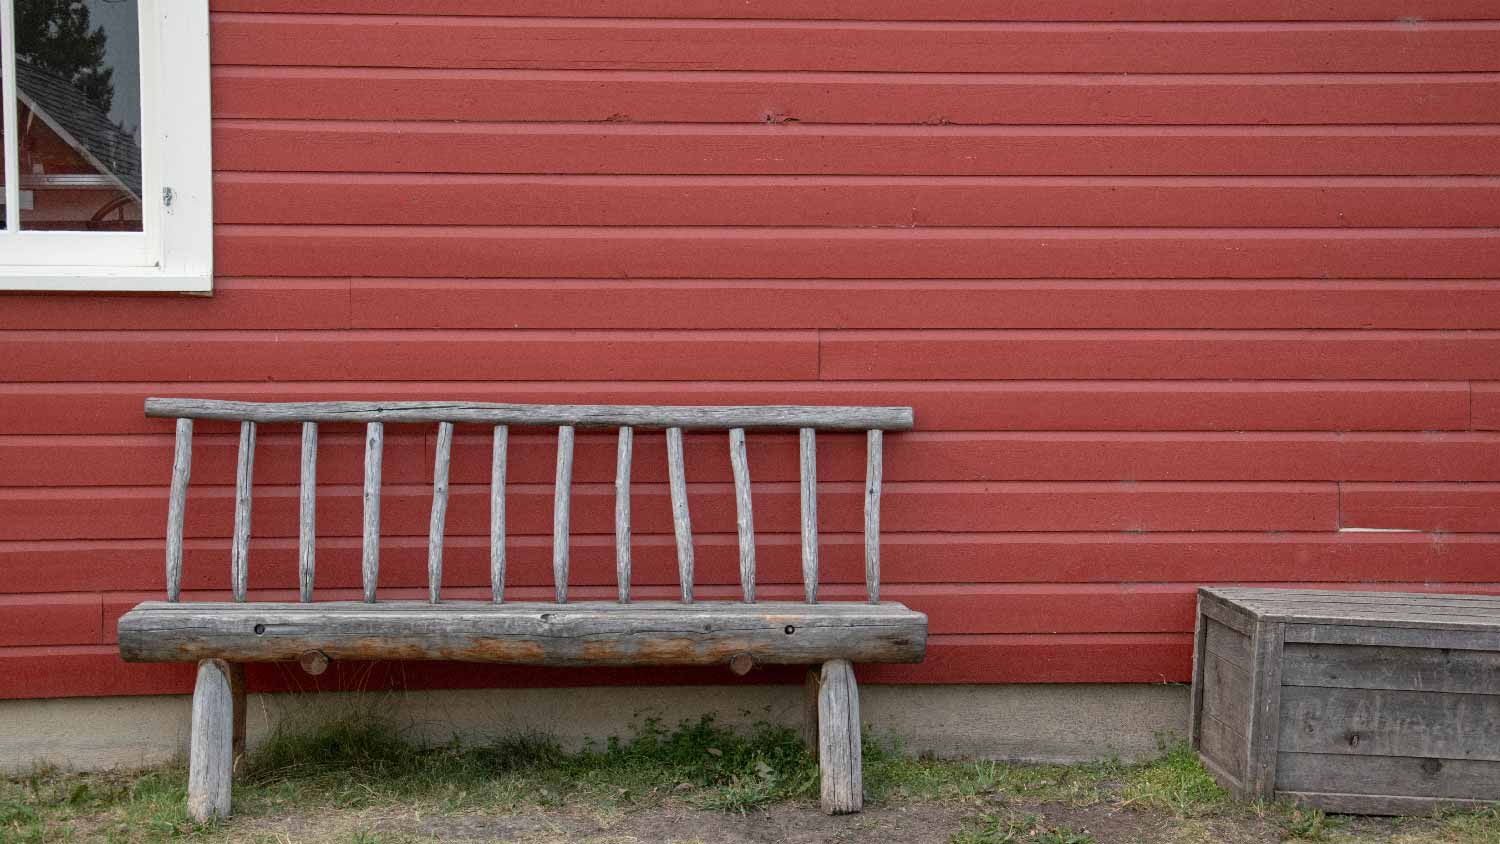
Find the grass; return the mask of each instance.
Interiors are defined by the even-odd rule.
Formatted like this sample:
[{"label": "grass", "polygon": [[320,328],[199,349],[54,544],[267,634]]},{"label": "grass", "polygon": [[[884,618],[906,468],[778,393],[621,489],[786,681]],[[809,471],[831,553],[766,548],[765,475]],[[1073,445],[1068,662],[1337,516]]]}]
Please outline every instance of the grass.
[{"label": "grass", "polygon": [[[633,735],[569,753],[545,735],[518,735],[474,745],[417,743],[391,722],[370,716],[353,716],[276,733],[241,765],[235,788],[236,817],[265,819],[342,814],[354,819],[396,811],[412,816],[511,815],[583,809],[604,815],[670,808],[734,815],[818,796],[818,764],[791,729],[763,724],[744,731],[728,730],[707,717],[671,728],[646,720]],[[1204,770],[1190,749],[1181,744],[1164,743],[1161,757],[1147,764],[1023,765],[913,757],[891,742],[865,738],[864,781],[868,806],[940,803],[965,816],[951,844],[1094,844],[1099,831],[1068,816],[1142,819],[1177,836],[1152,841],[1365,841],[1342,820],[1292,806],[1236,806]],[[194,824],[185,814],[186,772],[179,765],[130,774],[70,774],[46,770],[0,781],[0,844],[85,841],[131,844],[192,840],[278,841],[291,839],[224,837],[232,829]],[[1381,826],[1382,840],[1403,844],[1436,841],[1464,844],[1500,844],[1500,811],[1486,810]],[[437,839],[355,826],[335,840],[363,844],[396,844]],[[1229,835],[1253,827],[1271,838]]]}]

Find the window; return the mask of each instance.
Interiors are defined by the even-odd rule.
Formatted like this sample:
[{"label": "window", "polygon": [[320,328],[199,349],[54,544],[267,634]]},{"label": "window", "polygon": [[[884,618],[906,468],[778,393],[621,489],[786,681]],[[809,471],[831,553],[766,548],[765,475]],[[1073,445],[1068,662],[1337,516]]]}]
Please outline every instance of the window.
[{"label": "window", "polygon": [[207,0],[0,0],[0,95],[4,135],[0,227],[0,290],[118,290],[206,292],[211,289],[212,237]]}]

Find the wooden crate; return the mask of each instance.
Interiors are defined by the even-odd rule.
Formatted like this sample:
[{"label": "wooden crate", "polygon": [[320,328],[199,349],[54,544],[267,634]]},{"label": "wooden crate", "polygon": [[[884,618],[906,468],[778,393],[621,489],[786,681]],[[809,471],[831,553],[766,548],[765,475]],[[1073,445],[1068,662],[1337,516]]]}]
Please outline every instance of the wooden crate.
[{"label": "wooden crate", "polygon": [[1421,814],[1442,806],[1470,807],[1500,800],[1500,597],[1242,588],[1199,589],[1192,693],[1191,742],[1218,781],[1242,799],[1289,798],[1327,811],[1363,814]]}]

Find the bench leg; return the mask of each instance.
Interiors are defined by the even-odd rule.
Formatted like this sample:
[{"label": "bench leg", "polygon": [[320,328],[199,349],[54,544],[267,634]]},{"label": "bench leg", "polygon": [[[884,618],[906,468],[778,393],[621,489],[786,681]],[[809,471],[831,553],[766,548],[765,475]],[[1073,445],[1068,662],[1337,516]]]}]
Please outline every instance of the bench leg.
[{"label": "bench leg", "polygon": [[827,814],[845,814],[862,810],[862,758],[858,691],[851,663],[847,660],[837,659],[823,663],[818,701],[819,727],[819,760],[820,764],[822,809]]},{"label": "bench leg", "polygon": [[206,659],[199,662],[192,706],[187,809],[191,817],[200,823],[230,815],[235,711],[232,678],[234,671],[227,662],[217,659]]}]

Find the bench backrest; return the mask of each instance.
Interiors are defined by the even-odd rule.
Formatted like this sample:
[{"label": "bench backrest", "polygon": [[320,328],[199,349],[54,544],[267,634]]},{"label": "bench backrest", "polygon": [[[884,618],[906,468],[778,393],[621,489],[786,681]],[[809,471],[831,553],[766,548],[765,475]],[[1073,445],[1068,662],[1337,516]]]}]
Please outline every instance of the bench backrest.
[{"label": "bench backrest", "polygon": [[364,601],[375,603],[379,563],[381,466],[385,423],[436,423],[438,427],[428,551],[429,601],[440,601],[449,465],[455,423],[492,425],[490,552],[492,597],[498,603],[504,600],[506,555],[505,494],[509,426],[558,426],[552,558],[556,602],[567,602],[570,504],[574,433],[578,427],[618,428],[615,523],[618,599],[623,603],[630,601],[630,473],[635,429],[665,429],[671,501],[682,602],[693,602],[693,542],[686,487],[682,436],[685,429],[727,430],[734,484],[742,597],[747,604],[755,601],[755,539],[745,437],[749,429],[797,429],[800,441],[801,555],[805,601],[817,602],[818,558],[816,491],[816,431],[867,431],[867,467],[864,500],[865,571],[868,600],[879,602],[879,535],[883,432],[911,429],[914,415],[910,407],[761,406],[634,406],[528,405],[452,402],[355,402],[265,403],[151,397],[146,402],[146,416],[177,418],[175,453],[168,512],[166,566],[168,601],[179,601],[186,492],[190,473],[193,419],[240,421],[231,569],[234,600],[246,601],[254,452],[259,423],[302,423],[299,528],[299,581],[301,602],[312,601],[315,560],[315,500],[318,423],[366,422],[362,562]]}]

